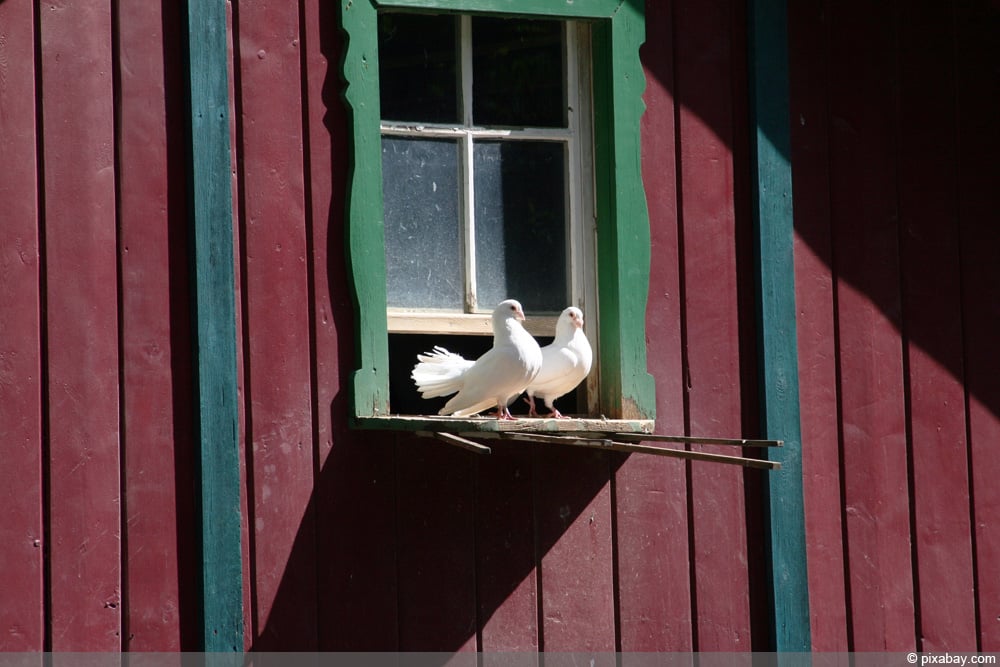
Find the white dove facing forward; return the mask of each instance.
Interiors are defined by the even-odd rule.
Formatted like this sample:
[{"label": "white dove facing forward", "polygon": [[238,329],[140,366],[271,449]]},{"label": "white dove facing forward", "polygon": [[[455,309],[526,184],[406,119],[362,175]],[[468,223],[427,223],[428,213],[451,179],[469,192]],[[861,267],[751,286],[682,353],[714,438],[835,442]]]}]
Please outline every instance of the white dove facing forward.
[{"label": "white dove facing forward", "polygon": [[530,406],[529,416],[539,416],[536,411],[534,396],[541,398],[550,411],[549,417],[565,418],[554,406],[554,400],[570,392],[589,374],[592,364],[592,349],[583,330],[584,323],[582,310],[575,307],[568,307],[560,314],[556,326],[556,335],[552,343],[541,349],[543,362],[541,370],[526,388],[528,402]]},{"label": "white dove facing forward", "polygon": [[526,389],[542,368],[542,351],[537,343],[521,324],[525,317],[520,303],[512,299],[501,302],[492,313],[493,347],[477,360],[470,361],[441,347],[435,347],[433,352],[420,355],[411,375],[424,399],[445,396],[457,392],[438,413],[443,415],[462,416],[474,415],[496,405],[498,419],[514,419],[506,406]]}]

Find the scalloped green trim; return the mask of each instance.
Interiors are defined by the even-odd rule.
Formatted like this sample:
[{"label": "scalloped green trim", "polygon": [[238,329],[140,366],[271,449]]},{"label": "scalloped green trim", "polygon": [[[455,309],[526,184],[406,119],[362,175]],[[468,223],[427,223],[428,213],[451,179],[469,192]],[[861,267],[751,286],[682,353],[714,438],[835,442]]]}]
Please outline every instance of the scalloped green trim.
[{"label": "scalloped green trim", "polygon": [[356,369],[353,381],[353,418],[388,415],[388,355],[379,112],[377,30],[377,10],[383,8],[499,14],[587,20],[593,23],[594,118],[598,232],[598,282],[601,385],[600,403],[606,417],[625,419],[655,419],[654,383],[646,368],[645,321],[650,262],[650,231],[640,164],[640,119],[644,109],[642,98],[645,81],[638,50],[646,35],[642,3],[631,0],[341,0],[342,25],[347,37],[343,69],[351,139],[349,186],[347,192],[347,253],[356,311]]}]

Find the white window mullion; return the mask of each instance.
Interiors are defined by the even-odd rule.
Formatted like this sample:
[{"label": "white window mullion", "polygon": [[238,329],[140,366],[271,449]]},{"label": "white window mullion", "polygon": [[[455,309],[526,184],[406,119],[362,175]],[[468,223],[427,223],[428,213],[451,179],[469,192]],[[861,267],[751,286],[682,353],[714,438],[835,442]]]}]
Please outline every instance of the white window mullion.
[{"label": "white window mullion", "polygon": [[474,157],[473,137],[469,129],[472,125],[473,101],[473,86],[472,21],[471,16],[463,15],[460,19],[459,39],[460,43],[460,63],[461,95],[460,106],[463,129],[461,141],[462,155],[461,167],[462,171],[463,203],[463,245],[465,292],[465,312],[474,312],[477,308],[475,213],[474,175],[473,171]]},{"label": "white window mullion", "polygon": [[565,42],[564,60],[565,64],[567,121],[570,138],[567,143],[567,208],[569,219],[569,228],[567,254],[570,266],[570,297],[573,305],[585,307],[584,277],[581,273],[583,254],[583,240],[581,232],[582,200],[580,175],[581,169],[579,132],[580,128],[579,113],[579,64],[577,59],[576,34],[575,24],[569,22],[564,26]]},{"label": "white window mullion", "polygon": [[475,205],[475,196],[473,184],[473,142],[471,134],[466,133],[461,141],[462,155],[463,203],[463,235],[465,286],[465,306],[466,312],[475,312],[477,305],[476,258],[476,243],[474,219]]}]

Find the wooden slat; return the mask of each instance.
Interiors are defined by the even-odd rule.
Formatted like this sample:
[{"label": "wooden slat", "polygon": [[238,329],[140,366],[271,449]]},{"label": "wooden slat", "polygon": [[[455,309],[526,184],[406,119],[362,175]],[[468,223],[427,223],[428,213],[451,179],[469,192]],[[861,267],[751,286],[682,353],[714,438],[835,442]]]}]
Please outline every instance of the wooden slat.
[{"label": "wooden slat", "polygon": [[[583,453],[552,448],[535,451],[535,521],[537,557],[540,570],[540,648],[547,652],[613,652],[616,644],[613,575],[610,472],[608,454],[600,452]],[[606,664],[615,664],[613,653]]]},{"label": "wooden slat", "polygon": [[[678,3],[674,5],[677,102],[681,105],[679,114],[682,250],[685,293],[686,382],[688,390],[687,418],[691,436],[727,435],[741,432],[740,339],[737,293],[733,155],[733,55],[731,51],[732,6],[723,0],[706,3]],[[747,562],[731,560],[731,554],[748,552],[741,471],[720,466],[691,467],[691,518],[694,594],[697,613],[694,649],[701,651],[750,650],[749,588]]]},{"label": "wooden slat", "polygon": [[[615,541],[618,589],[619,642],[622,652],[688,651],[692,649],[691,591],[688,562],[687,483],[684,463],[656,457],[620,455],[615,475]],[[679,147],[676,141],[672,2],[646,3],[646,40],[642,52],[646,83],[646,111],[642,119],[642,172],[649,209],[652,259],[646,325],[652,344],[647,346],[648,362],[656,381],[657,432],[662,433],[684,433],[684,390],[681,330],[681,291],[679,267],[677,165]]]},{"label": "wooden slat", "polygon": [[311,650],[317,647],[316,626],[314,519],[309,507],[314,476],[311,365],[309,272],[305,217],[299,19],[298,4],[252,4],[240,5],[234,15],[237,49],[240,155],[240,212],[244,259],[241,267],[244,305],[245,384],[252,473],[253,580],[254,650]]},{"label": "wooden slat", "polygon": [[397,527],[398,535],[399,649],[405,651],[475,652],[477,648],[473,469],[477,459],[464,452],[423,439],[401,436],[397,460]]},{"label": "wooden slat", "polygon": [[890,6],[852,2],[827,8],[831,29],[831,185],[840,362],[843,476],[849,580],[852,651],[912,651],[915,647],[902,352],[899,315],[900,311],[896,186],[893,158],[896,150],[891,83],[894,79],[894,59],[887,27],[892,26]]},{"label": "wooden slat", "polygon": [[117,275],[111,18],[108,5],[91,2],[40,13],[43,99],[60,100],[60,104],[43,104],[45,259],[49,425],[49,566],[51,573],[51,651],[118,651],[121,645],[119,410]]},{"label": "wooden slat", "polygon": [[424,437],[432,437],[448,444],[480,454],[490,454],[491,451],[489,447],[474,442],[466,438],[450,433],[431,433],[417,431],[416,435]]},{"label": "wooden slat", "polygon": [[757,311],[758,369],[762,430],[766,437],[787,441],[788,447],[767,452],[770,460],[781,462],[783,474],[767,477],[765,499],[767,503],[766,544],[771,649],[780,652],[808,652],[811,648],[802,466],[794,279],[791,152],[789,130],[789,105],[787,9],[785,0],[753,0],[749,5],[751,156],[753,215],[756,233]]},{"label": "wooden slat", "polygon": [[1000,456],[996,453],[1000,435],[1000,362],[996,349],[997,333],[1000,329],[1000,262],[996,262],[996,155],[1000,154],[1000,140],[995,111],[1000,103],[1000,88],[993,65],[1000,60],[1000,42],[995,38],[1000,28],[1000,16],[989,2],[956,5],[955,95],[958,115],[956,180],[958,187],[958,214],[962,271],[962,318],[966,403],[968,418],[969,458],[974,499],[975,558],[979,628],[979,651],[1000,651],[1000,577],[1000,483]]},{"label": "wooden slat", "polygon": [[965,410],[957,409],[964,401],[960,287],[961,283],[957,199],[953,52],[956,44],[952,23],[941,6],[934,3],[905,3],[899,11],[899,167],[900,242],[912,468],[913,506],[918,586],[920,651],[929,652],[959,651],[977,645]]},{"label": "wooden slat", "polygon": [[795,282],[798,319],[799,392],[801,408],[802,449],[806,521],[812,647],[814,651],[841,652],[849,651],[842,521],[836,338],[835,334],[833,252],[831,247],[829,161],[829,50],[828,27],[822,6],[812,3],[791,3],[789,7],[789,28],[792,154],[796,240],[795,251],[796,274]]},{"label": "wooden slat", "polygon": [[[505,665],[512,651],[536,651],[539,645],[537,579],[533,522],[533,454],[530,450],[510,444],[499,443],[491,457],[480,462],[478,466],[476,509],[476,537],[478,624],[485,665]],[[537,664],[539,658],[530,654],[523,654],[526,660],[517,664]]]},{"label": "wooden slat", "polygon": [[701,451],[681,450],[631,443],[620,442],[609,438],[595,438],[587,436],[550,436],[538,434],[512,433],[502,433],[501,438],[540,443],[544,443],[630,453],[639,453],[697,461],[731,464],[753,468],[775,470],[780,468],[780,463],[764,460],[733,456]]},{"label": "wooden slat", "polygon": [[198,452],[200,478],[198,482],[202,561],[201,581],[202,639],[200,648],[206,651],[238,651],[244,649],[240,490],[238,389],[237,385],[232,208],[229,113],[227,20],[225,4],[216,0],[192,0],[187,3],[186,27],[191,147],[188,175],[189,216],[192,222],[193,299],[195,312]]},{"label": "wooden slat", "polygon": [[4,591],[4,603],[0,605],[0,651],[44,651],[43,494],[42,337],[39,248],[39,225],[35,109],[35,39],[32,3],[0,3],[0,114],[4,128],[0,133],[0,153],[8,166],[0,180],[0,276],[0,392],[0,438],[5,444],[4,464],[0,467],[0,563],[0,590]]},{"label": "wooden slat", "polygon": [[174,651],[196,647],[197,627],[188,611],[195,603],[190,583],[197,558],[189,532],[178,528],[193,514],[193,435],[189,397],[191,393],[191,327],[188,304],[187,243],[183,179],[183,113],[177,37],[182,13],[172,6],[164,10],[125,3],[118,5],[118,57],[122,92],[119,117],[120,201],[120,245],[124,413],[126,534],[127,558],[126,605],[128,612],[127,649],[138,651]]},{"label": "wooden slat", "polygon": [[682,436],[659,434],[645,434],[615,433],[608,435],[616,440],[627,442],[641,442],[645,441],[695,445],[720,445],[733,447],[766,448],[782,447],[784,443],[780,440],[770,440],[735,438],[698,437],[690,436]]}]

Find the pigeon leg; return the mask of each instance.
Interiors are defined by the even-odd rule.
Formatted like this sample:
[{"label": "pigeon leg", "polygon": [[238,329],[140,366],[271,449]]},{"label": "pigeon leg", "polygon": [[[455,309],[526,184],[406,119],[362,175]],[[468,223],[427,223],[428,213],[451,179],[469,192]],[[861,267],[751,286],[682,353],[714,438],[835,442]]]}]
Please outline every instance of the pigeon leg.
[{"label": "pigeon leg", "polygon": [[534,400],[531,395],[526,395],[525,400],[529,405],[529,410],[528,417],[539,417],[538,413],[537,413]]},{"label": "pigeon leg", "polygon": [[506,405],[502,407],[498,405],[497,412],[490,416],[494,416],[498,420],[513,420],[515,419],[510,412]]}]

